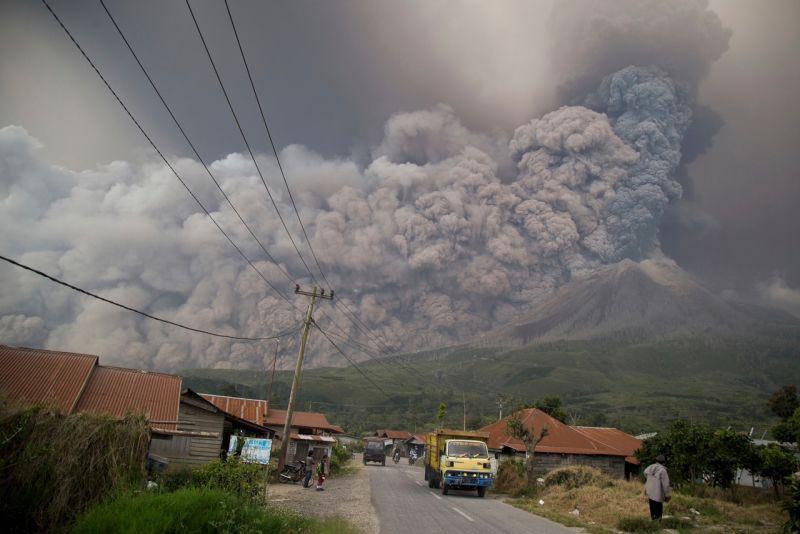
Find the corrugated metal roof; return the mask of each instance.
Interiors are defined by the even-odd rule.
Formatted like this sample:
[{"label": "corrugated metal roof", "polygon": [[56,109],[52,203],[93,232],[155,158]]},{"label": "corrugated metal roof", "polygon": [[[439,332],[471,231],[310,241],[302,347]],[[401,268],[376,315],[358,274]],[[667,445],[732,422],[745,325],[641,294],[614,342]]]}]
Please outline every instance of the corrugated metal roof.
[{"label": "corrugated metal roof", "polygon": [[635,461],[635,452],[641,447],[642,441],[624,432],[615,428],[603,427],[592,427],[574,426],[573,429],[587,436],[594,441],[599,443],[608,448],[618,450],[620,454],[633,459],[628,461],[638,464],[638,460]]},{"label": "corrugated metal roof", "polygon": [[[282,427],[286,419],[286,410],[270,408],[267,413],[268,406],[267,401],[260,399],[253,399],[207,394],[201,394],[202,397],[211,402],[221,409],[236,416],[264,426]],[[341,428],[330,423],[323,413],[295,411],[292,416],[292,428],[312,428],[334,433],[344,433]]]},{"label": "corrugated metal roof", "polygon": [[[123,368],[98,366],[90,378],[85,390],[78,403],[77,411],[110,415],[114,417],[123,417],[127,412],[142,413],[149,419],[155,421],[177,421],[178,417],[181,391],[181,380],[180,376]],[[176,430],[176,424],[153,423],[152,427]]]},{"label": "corrugated metal roof", "polygon": [[64,413],[71,413],[75,408],[79,398],[98,360],[98,356],[23,348],[14,348],[0,345],[0,394],[10,401],[34,404],[48,404]]},{"label": "corrugated metal roof", "polygon": [[413,436],[410,432],[399,430],[384,429],[380,429],[376,431],[376,436],[392,439],[398,439],[405,440],[409,439]]},{"label": "corrugated metal roof", "polygon": [[[548,434],[535,446],[535,452],[550,453],[619,456],[627,457],[632,455],[638,445],[632,451],[630,448],[636,439],[616,429],[602,429],[582,427],[573,427],[561,422],[538,409],[533,408],[522,411],[520,415],[523,425],[532,429],[538,435],[544,425],[548,427]],[[526,450],[521,440],[509,436],[507,426],[510,416],[480,429],[489,433],[488,448],[495,449],[508,447],[521,452]]]},{"label": "corrugated metal roof", "polygon": [[252,399],[226,396],[206,394],[199,394],[204,398],[222,410],[232,415],[252,422],[258,425],[264,425],[264,415],[267,410],[267,401],[259,399]]}]

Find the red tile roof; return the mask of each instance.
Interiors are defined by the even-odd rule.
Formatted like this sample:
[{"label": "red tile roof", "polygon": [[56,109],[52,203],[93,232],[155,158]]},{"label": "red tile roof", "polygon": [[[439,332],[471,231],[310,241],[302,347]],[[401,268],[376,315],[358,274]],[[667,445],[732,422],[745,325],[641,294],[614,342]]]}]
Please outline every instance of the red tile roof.
[{"label": "red tile roof", "polygon": [[[620,456],[629,457],[642,442],[615,429],[596,429],[585,427],[572,427],[559,421],[538,409],[524,409],[520,415],[524,426],[532,429],[538,436],[543,426],[547,426],[549,433],[535,446],[535,452],[550,453]],[[526,451],[522,441],[508,436],[507,425],[510,416],[480,429],[489,433],[489,449],[497,449],[508,447],[520,452]]]},{"label": "red tile roof", "polygon": [[63,413],[68,414],[74,411],[80,396],[98,362],[98,356],[22,348],[13,348],[0,345],[0,396],[9,401],[30,404],[49,404]]},{"label": "red tile roof", "polygon": [[[252,399],[206,394],[200,394],[207,400],[211,402],[224,411],[264,426],[283,427],[286,419],[286,411],[279,409],[271,409],[267,412],[267,401],[259,399]],[[341,434],[345,432],[339,427],[330,423],[323,413],[295,411],[292,418],[292,428],[311,428],[332,433]]]},{"label": "red tile roof", "polygon": [[[152,421],[177,421],[178,417],[181,391],[181,380],[180,376],[114,367],[98,366],[90,378],[87,386],[77,405],[77,411],[109,415],[120,418],[130,412],[143,414]],[[154,423],[153,427],[175,430],[176,424]]]},{"label": "red tile roof", "polygon": [[412,434],[410,432],[399,430],[381,429],[376,431],[376,436],[391,439],[395,439],[406,440],[411,438]]}]

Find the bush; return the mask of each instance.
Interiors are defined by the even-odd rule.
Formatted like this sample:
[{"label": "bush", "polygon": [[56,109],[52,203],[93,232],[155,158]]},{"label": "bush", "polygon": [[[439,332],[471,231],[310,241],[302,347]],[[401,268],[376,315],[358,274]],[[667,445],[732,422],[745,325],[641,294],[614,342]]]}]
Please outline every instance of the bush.
[{"label": "bush", "polygon": [[638,517],[625,517],[618,519],[617,528],[623,532],[642,533],[658,532],[661,528],[660,524],[649,519],[650,518]]},{"label": "bush", "polygon": [[349,450],[337,443],[332,446],[332,452],[330,460],[330,469],[332,474],[337,474],[341,472],[343,467],[351,460],[351,452]]},{"label": "bush", "polygon": [[784,527],[784,532],[800,532],[800,477],[794,474],[787,482],[786,500],[784,504],[784,509],[788,514],[789,518]]},{"label": "bush", "polygon": [[499,465],[493,486],[493,490],[497,492],[513,494],[517,494],[525,488],[525,483],[524,466],[522,462],[515,460],[506,460]]},{"label": "bush", "polygon": [[39,407],[17,410],[4,405],[0,409],[0,488],[0,514],[3,518],[3,527],[8,531],[51,531],[72,521],[91,506],[118,492],[134,487],[141,487],[145,479],[145,462],[149,438],[149,429],[144,417],[129,416],[121,420],[85,414],[62,416]]},{"label": "bush", "polygon": [[75,534],[106,532],[138,534],[184,533],[269,533],[352,532],[350,528],[340,523],[307,519],[284,512],[267,509],[240,499],[234,495],[223,491],[197,488],[187,488],[172,493],[150,494],[125,494],[112,501],[96,507],[84,515],[71,530]]},{"label": "bush", "polygon": [[176,472],[168,476],[163,486],[169,491],[174,491],[182,487],[216,490],[222,490],[251,501],[256,501],[264,493],[265,473],[265,468],[258,464],[244,463],[237,457],[232,457],[225,461],[217,460],[206,464],[191,471]]},{"label": "bush", "polygon": [[583,466],[577,466],[558,469],[554,470],[547,474],[545,480],[545,487],[562,486],[568,489],[576,489],[583,486],[587,486],[591,485],[601,487],[610,487],[613,483],[610,478],[597,469]]}]

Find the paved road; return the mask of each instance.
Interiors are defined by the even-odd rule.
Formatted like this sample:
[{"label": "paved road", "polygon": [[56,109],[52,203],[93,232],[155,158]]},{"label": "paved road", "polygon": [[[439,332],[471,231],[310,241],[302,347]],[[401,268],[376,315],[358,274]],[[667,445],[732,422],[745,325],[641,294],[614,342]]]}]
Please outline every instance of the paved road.
[{"label": "paved road", "polygon": [[492,532],[518,534],[573,534],[577,531],[563,526],[513,507],[489,496],[483,499],[478,498],[475,492],[450,491],[448,496],[442,496],[440,490],[430,490],[424,480],[423,468],[416,466],[409,466],[405,458],[398,464],[389,461],[385,467],[375,464],[369,464],[366,469],[369,474],[373,503],[377,512],[381,533],[390,534],[401,532],[431,532],[465,534],[482,534]]}]

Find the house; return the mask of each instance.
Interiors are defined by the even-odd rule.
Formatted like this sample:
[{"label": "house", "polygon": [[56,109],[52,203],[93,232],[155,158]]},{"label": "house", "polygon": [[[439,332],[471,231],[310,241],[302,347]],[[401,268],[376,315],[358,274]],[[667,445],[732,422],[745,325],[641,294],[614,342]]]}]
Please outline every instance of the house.
[{"label": "house", "polygon": [[152,433],[150,453],[167,461],[170,470],[195,467],[220,458],[226,454],[232,435],[261,438],[272,438],[275,434],[271,430],[226,412],[190,389],[184,389],[181,394],[177,428],[173,430],[154,429]]},{"label": "house", "polygon": [[413,449],[416,453],[418,458],[422,457],[426,447],[427,443],[427,437],[423,434],[412,434],[411,437],[404,442],[406,452],[407,456]]},{"label": "house", "polygon": [[[286,462],[290,463],[306,458],[310,451],[318,461],[326,453],[330,459],[333,446],[337,441],[334,435],[344,434],[343,429],[330,423],[323,413],[295,411],[292,418],[290,429],[289,443]],[[202,397],[217,406],[242,418],[263,426],[269,429],[275,433],[276,440],[273,444],[273,451],[282,446],[283,438],[283,429],[286,419],[286,410],[270,408],[266,400],[244,398],[207,394],[202,394]]]},{"label": "house", "polygon": [[[635,451],[641,446],[641,441],[619,430],[612,428],[571,426],[561,422],[542,411],[534,408],[530,408],[517,412],[523,425],[539,435],[543,427],[547,427],[547,433],[535,447],[536,468],[541,474],[557,468],[575,465],[585,465],[597,468],[612,476],[626,478],[638,470],[638,461],[635,457]],[[479,430],[489,433],[488,448],[500,460],[526,456],[526,449],[521,440],[511,437],[508,431],[508,422],[512,415],[486,426]]]},{"label": "house", "polygon": [[400,430],[380,429],[375,432],[374,436],[383,439],[386,452],[387,455],[391,455],[395,448],[399,446],[401,454],[405,455],[406,452],[405,441],[411,438],[412,434],[406,431]]},{"label": "house", "polygon": [[66,415],[83,412],[121,418],[130,412],[144,415],[150,423],[151,437],[149,454],[170,469],[195,466],[218,458],[226,452],[231,433],[262,437],[268,437],[272,434],[270,430],[223,411],[190,390],[183,390],[181,376],[142,370],[100,365],[98,356],[55,351],[0,346],[0,396],[7,402],[24,405],[39,404],[49,406],[55,411]]}]

